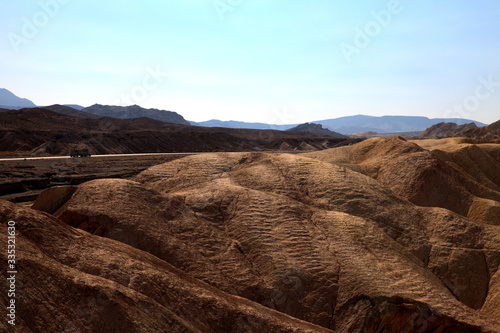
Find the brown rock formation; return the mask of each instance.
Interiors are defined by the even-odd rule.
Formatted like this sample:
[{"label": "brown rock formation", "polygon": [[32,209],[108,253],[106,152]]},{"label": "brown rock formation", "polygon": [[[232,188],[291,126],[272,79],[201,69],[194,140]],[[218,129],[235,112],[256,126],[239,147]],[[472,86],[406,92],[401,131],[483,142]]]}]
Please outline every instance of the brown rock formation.
[{"label": "brown rock formation", "polygon": [[[438,191],[449,191],[466,202],[479,193],[497,193],[494,189],[476,178],[483,174],[494,184],[493,173],[468,174],[442,159],[439,154],[400,138],[370,140],[354,146],[301,155],[249,153],[225,153],[194,155],[149,168],[131,180],[113,179],[96,180],[80,185],[71,198],[52,216],[0,201],[0,216],[18,221],[21,251],[19,279],[23,284],[19,290],[30,290],[22,298],[19,317],[27,331],[59,331],[65,327],[83,331],[108,331],[124,329],[134,332],[194,331],[211,332],[486,332],[500,332],[500,230],[498,226],[475,221],[438,206],[447,204],[455,210],[456,199],[441,199]],[[428,200],[426,205],[409,202],[406,197],[412,200]],[[102,306],[77,308],[98,301]],[[430,178],[431,184],[442,184],[440,190],[426,184]],[[470,184],[477,184],[480,188],[471,193]],[[497,148],[490,147],[483,150],[489,154]],[[497,162],[496,157],[484,161]]]},{"label": "brown rock formation", "polygon": [[39,194],[36,200],[31,208],[37,210],[46,212],[52,214],[56,212],[62,205],[70,199],[72,195],[75,191],[77,187],[75,186],[56,186],[45,190]]},{"label": "brown rock formation", "polygon": [[471,129],[478,129],[477,125],[474,123],[469,123],[461,125],[454,123],[448,123],[442,122],[437,124],[430,127],[417,136],[421,139],[436,139],[452,137],[463,132],[467,131]]},{"label": "brown rock formation", "polygon": [[500,120],[496,122],[484,127],[473,129],[468,130],[464,132],[458,134],[455,136],[467,137],[476,139],[481,140],[488,140],[493,141],[500,142]]},{"label": "brown rock formation", "polygon": [[330,129],[324,128],[321,124],[309,123],[305,123],[292,128],[287,130],[287,132],[296,132],[309,133],[321,136],[331,137],[342,138],[347,138],[347,136],[341,134],[333,131],[328,130]]},{"label": "brown rock formation", "polygon": [[[387,328],[401,327],[402,318],[435,318],[436,326],[494,327],[493,322],[468,308],[481,309],[488,295],[489,277],[497,271],[500,260],[499,231],[493,227],[480,225],[443,209],[418,207],[398,197],[379,182],[357,172],[310,158],[290,155],[216,154],[190,157],[153,167],[142,173],[134,181],[114,180],[100,180],[83,184],[58,217],[69,224],[128,244],[166,261],[192,276],[228,293],[235,294],[306,321],[340,331],[363,328],[376,322]],[[380,151],[394,151],[390,146]],[[417,152],[422,148],[410,146]],[[368,312],[357,308],[371,308]]]},{"label": "brown rock formation", "polygon": [[[5,201],[0,201],[0,214],[4,230],[7,220],[16,220],[18,257],[16,327],[11,326],[4,318],[0,323],[0,331],[5,332],[228,332],[247,332],[259,329],[270,332],[326,332],[327,330],[274,311],[240,297],[232,296],[195,279],[154,256],[119,242],[95,236],[67,225],[49,215],[32,210],[27,210]],[[2,270],[1,290],[6,290],[5,270]],[[3,293],[0,299],[1,308],[6,309],[7,299]],[[0,234],[1,243],[6,245],[6,232]],[[0,255],[2,262],[6,261],[5,250]],[[5,309],[1,314],[5,319]]]},{"label": "brown rock formation", "polygon": [[363,173],[381,182],[397,194],[420,206],[439,207],[445,208],[477,221],[491,224],[500,225],[500,151],[497,144],[476,144],[469,139],[456,138],[440,140],[420,140],[411,142],[399,137],[389,139],[374,138],[353,146],[323,151],[307,155],[332,163],[340,164],[344,166]]}]

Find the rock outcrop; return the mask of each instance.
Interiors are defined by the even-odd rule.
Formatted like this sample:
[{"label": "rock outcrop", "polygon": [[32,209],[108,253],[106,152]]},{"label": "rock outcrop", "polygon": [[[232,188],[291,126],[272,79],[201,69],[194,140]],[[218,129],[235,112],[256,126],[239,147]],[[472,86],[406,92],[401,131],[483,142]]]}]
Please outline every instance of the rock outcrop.
[{"label": "rock outcrop", "polygon": [[37,210],[45,212],[52,214],[56,212],[60,207],[70,199],[72,195],[75,191],[77,187],[69,185],[67,186],[55,186],[47,189],[41,192],[34,203],[31,208]]},{"label": "rock outcrop", "polygon": [[306,123],[302,124],[287,130],[287,132],[309,133],[320,136],[323,136],[339,138],[347,138],[347,136],[341,134],[330,130],[325,128],[320,124],[309,123]]},{"label": "rock outcrop", "polygon": [[442,122],[428,128],[419,135],[418,138],[425,139],[436,139],[452,137],[456,135],[471,129],[476,129],[478,128],[475,123],[471,123],[460,125],[453,123],[448,123]]},{"label": "rock outcrop", "polygon": [[480,140],[485,140],[497,142],[500,142],[500,120],[487,126],[479,128],[471,129],[461,133],[460,133],[455,136],[460,136],[472,138]]},{"label": "rock outcrop", "polygon": [[315,157],[327,162],[338,164],[367,175],[381,182],[397,194],[420,206],[442,207],[479,222],[500,225],[500,152],[496,144],[480,144],[470,139],[453,138],[441,140],[418,140],[411,142],[399,137],[389,139],[375,138],[367,140],[357,145],[313,153],[307,156]]}]

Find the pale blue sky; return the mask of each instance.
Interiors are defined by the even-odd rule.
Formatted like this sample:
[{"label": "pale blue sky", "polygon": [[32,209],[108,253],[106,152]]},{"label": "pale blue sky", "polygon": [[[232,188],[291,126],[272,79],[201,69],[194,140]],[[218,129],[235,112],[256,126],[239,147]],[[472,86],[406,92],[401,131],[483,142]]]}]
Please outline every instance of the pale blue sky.
[{"label": "pale blue sky", "polygon": [[[274,123],[296,123],[356,114],[379,115],[420,115],[434,118],[449,117],[464,117],[489,123],[500,119],[500,0],[387,1],[369,0],[352,1],[328,0],[305,1],[291,0],[152,0],[130,1],[106,0],[60,0],[16,1],[0,0],[0,86],[41,105],[58,103],[139,105],[177,111],[187,119],[197,121],[212,119],[251,121]],[[373,15],[382,11],[385,22],[378,23]],[[358,31],[371,35],[362,41]],[[150,72],[161,72],[155,78]]]}]

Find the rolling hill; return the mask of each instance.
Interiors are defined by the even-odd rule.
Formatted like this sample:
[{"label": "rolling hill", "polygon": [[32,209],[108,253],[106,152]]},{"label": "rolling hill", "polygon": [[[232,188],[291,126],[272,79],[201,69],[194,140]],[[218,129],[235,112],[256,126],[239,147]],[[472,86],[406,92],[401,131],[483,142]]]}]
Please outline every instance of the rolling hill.
[{"label": "rolling hill", "polygon": [[453,138],[441,140],[416,140],[411,142],[399,137],[395,137],[390,139],[374,138],[353,146],[313,153],[309,155],[327,162],[339,164],[376,179],[397,194],[415,204],[422,206],[442,207],[475,221],[500,226],[500,165],[496,158],[500,157],[499,151],[487,144],[482,144],[473,140],[460,138]]},{"label": "rolling hill", "polygon": [[[51,191],[41,195],[41,199],[59,203],[52,215],[0,201],[1,224],[13,219],[17,223],[20,267],[18,277],[24,291],[18,310],[19,328],[22,332],[61,331],[211,332],[500,332],[500,234],[498,215],[471,215],[442,196],[466,202],[482,199],[500,183],[495,172],[500,157],[498,145],[451,140],[426,140],[420,145],[396,137],[391,139],[371,139],[355,145],[305,154],[217,153],[194,155],[149,168],[132,179],[100,179],[81,184],[64,201]],[[464,148],[484,157],[456,164],[453,160],[468,153]],[[47,320],[43,313],[48,313],[59,320]],[[0,306],[6,306],[6,298],[0,298]],[[7,236],[4,232],[0,237],[4,243]],[[0,330],[8,325],[2,320]]]}]

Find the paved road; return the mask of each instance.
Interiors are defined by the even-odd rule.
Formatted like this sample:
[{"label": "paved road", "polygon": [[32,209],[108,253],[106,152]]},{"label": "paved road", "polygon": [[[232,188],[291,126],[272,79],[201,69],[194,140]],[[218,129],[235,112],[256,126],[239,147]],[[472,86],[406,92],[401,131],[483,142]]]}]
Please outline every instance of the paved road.
[{"label": "paved road", "polygon": [[[164,155],[187,155],[200,154],[199,152],[197,153],[153,153],[131,154],[115,154],[97,155],[93,155],[89,158],[96,158],[117,157],[124,157],[141,156]],[[72,157],[68,156],[51,156],[49,157],[37,157],[15,158],[1,158],[0,161],[21,161],[28,160],[26,161],[38,160],[61,159],[68,159]]]},{"label": "paved road", "polygon": [[[125,154],[113,154],[97,155],[93,155],[89,158],[97,158],[120,157],[148,156],[175,155],[188,155],[203,154],[218,153],[216,152],[180,152],[178,153],[147,153]],[[52,160],[63,159],[68,159],[73,157],[67,156],[51,156],[49,157],[37,157],[15,158],[0,158],[0,162],[9,161],[22,161],[43,160],[47,160],[54,159]],[[248,153],[279,153],[296,154],[305,153],[309,151],[257,151],[252,151]],[[241,152],[218,152],[221,153],[243,153]],[[87,156],[83,158],[88,158]]]}]

